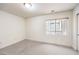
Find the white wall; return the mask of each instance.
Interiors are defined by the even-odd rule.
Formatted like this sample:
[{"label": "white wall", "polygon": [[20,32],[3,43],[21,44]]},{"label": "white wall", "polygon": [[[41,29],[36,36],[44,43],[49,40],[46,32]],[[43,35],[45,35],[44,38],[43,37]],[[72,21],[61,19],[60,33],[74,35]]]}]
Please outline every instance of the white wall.
[{"label": "white wall", "polygon": [[74,18],[73,23],[73,47],[76,51],[77,47],[77,40],[76,42],[77,38],[77,13],[79,13],[79,5],[77,5],[73,11],[73,20]]},{"label": "white wall", "polygon": [[[72,14],[73,16],[72,11],[65,11],[67,12],[63,12],[57,13],[53,15],[46,15],[34,17],[26,19],[26,39],[29,39],[39,41],[51,43],[62,45],[70,47],[72,46]],[[66,25],[68,25],[66,29],[67,31],[67,35],[62,35],[64,34],[56,35],[58,34],[54,35],[47,35],[46,32],[45,25],[45,21],[49,19],[63,18],[65,17],[69,17],[69,21],[68,19],[69,23]]]},{"label": "white wall", "polygon": [[[2,48],[15,43],[24,39],[29,39],[39,41],[51,43],[62,45],[70,47],[72,46],[72,11],[63,12],[57,13],[53,15],[46,15],[38,16],[26,19],[26,20],[17,16],[11,14],[1,11],[0,12],[0,48]],[[68,29],[67,27],[66,31],[67,29],[67,35],[62,35],[64,34],[56,35],[58,34],[54,35],[48,35],[46,34],[45,21],[49,19],[62,18],[64,17],[69,17]],[[25,36],[25,32],[26,30],[26,34]],[[25,24],[26,22],[26,26]]]},{"label": "white wall", "polygon": [[2,48],[9,45],[13,44],[24,39],[25,37],[25,28],[24,19],[14,15],[1,11],[0,12],[0,48]]}]

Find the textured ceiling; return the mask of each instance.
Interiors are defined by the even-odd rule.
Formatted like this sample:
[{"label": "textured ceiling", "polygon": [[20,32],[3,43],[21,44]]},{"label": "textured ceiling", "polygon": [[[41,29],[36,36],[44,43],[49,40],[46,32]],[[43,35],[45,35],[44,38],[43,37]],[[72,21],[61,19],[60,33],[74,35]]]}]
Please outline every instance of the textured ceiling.
[{"label": "textured ceiling", "polygon": [[0,3],[0,10],[2,10],[10,13],[24,18],[35,16],[39,15],[48,14],[52,11],[50,10],[55,10],[53,11],[58,12],[70,10],[74,8],[77,4],[75,3],[32,3],[32,8],[29,8],[29,9],[25,7],[23,3]]}]

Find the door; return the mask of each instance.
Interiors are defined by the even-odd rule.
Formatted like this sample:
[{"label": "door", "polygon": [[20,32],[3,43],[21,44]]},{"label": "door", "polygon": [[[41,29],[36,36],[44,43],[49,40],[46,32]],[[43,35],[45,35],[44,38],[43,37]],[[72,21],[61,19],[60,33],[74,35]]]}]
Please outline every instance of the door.
[{"label": "door", "polygon": [[77,45],[77,49],[79,52],[79,14],[77,14],[77,42],[76,40]]}]

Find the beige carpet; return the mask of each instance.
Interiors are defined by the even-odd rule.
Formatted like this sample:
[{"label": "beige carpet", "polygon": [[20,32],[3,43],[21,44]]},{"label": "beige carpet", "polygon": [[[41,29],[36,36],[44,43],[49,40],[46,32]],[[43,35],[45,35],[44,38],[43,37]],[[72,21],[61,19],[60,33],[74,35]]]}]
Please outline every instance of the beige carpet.
[{"label": "beige carpet", "polygon": [[2,49],[0,49],[0,55],[76,55],[79,53],[70,48],[60,46],[48,44],[40,43],[41,42],[36,42],[29,40],[24,40],[20,42],[7,47],[6,47]]}]

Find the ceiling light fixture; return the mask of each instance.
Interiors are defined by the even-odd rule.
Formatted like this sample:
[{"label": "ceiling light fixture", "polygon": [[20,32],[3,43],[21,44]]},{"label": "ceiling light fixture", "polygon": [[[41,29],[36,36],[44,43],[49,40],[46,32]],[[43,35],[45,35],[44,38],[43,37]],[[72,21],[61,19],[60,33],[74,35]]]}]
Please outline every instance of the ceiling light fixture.
[{"label": "ceiling light fixture", "polygon": [[27,8],[31,8],[32,6],[32,4],[30,3],[24,3],[24,6]]}]

